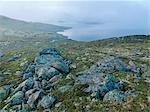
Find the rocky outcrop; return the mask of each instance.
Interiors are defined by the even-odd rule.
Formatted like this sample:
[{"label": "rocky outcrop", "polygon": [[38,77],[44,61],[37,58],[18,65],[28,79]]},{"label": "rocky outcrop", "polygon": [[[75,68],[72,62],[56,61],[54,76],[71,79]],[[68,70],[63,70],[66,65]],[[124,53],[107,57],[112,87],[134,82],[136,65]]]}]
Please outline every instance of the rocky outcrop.
[{"label": "rocky outcrop", "polygon": [[110,58],[106,58],[101,61],[97,62],[95,65],[91,66],[91,68],[90,69],[83,72],[77,74],[77,78],[76,76],[75,79],[76,83],[84,84],[88,85],[88,88],[85,89],[84,92],[93,93],[97,92],[96,93],[96,98],[105,101],[110,101],[114,102],[121,103],[128,97],[122,90],[124,86],[123,82],[114,77],[112,74],[113,73],[117,71],[122,72],[131,72],[130,66],[129,68],[120,58],[112,57],[108,57]]},{"label": "rocky outcrop", "polygon": [[[26,107],[23,105],[28,105],[28,111],[30,111],[30,109],[36,109],[40,107],[44,109],[48,109],[53,105],[56,100],[51,94],[54,88],[54,82],[58,80],[54,77],[59,76],[59,78],[62,78],[62,76],[67,74],[69,71],[70,67],[70,61],[65,60],[57,50],[53,48],[43,49],[39,54],[40,55],[36,57],[34,63],[29,63],[24,65],[23,68],[23,72],[19,72],[22,73],[18,76],[21,76],[23,80],[23,82],[18,85],[11,94],[11,97],[9,98],[5,101],[7,105],[3,108],[6,109],[9,107],[16,105],[21,105],[22,107]],[[5,94],[3,95],[5,96],[1,95],[0,99],[1,101],[5,99],[10,93],[10,89],[5,87],[4,87],[0,90],[0,94]]]}]

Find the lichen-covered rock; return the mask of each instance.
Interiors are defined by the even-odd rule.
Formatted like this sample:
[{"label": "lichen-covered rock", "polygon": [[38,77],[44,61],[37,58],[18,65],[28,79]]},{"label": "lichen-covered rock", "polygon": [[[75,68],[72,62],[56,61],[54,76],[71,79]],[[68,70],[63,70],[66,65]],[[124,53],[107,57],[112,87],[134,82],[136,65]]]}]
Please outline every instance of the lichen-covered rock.
[{"label": "lichen-covered rock", "polygon": [[0,82],[4,80],[4,77],[0,76]]},{"label": "lichen-covered rock", "polygon": [[127,98],[124,93],[124,92],[117,90],[113,90],[111,91],[110,91],[104,96],[103,101],[107,101],[111,102],[122,103],[127,100],[125,99]]},{"label": "lichen-covered rock", "polygon": [[55,61],[51,63],[50,66],[56,69],[61,73],[63,74],[64,73],[68,73],[69,71],[69,66],[63,61]]},{"label": "lichen-covered rock", "polygon": [[150,78],[150,71],[148,71],[144,73],[144,75],[146,78]]},{"label": "lichen-covered rock", "polygon": [[72,88],[72,86],[70,85],[67,85],[63,86],[57,89],[61,92],[62,93],[66,92]]},{"label": "lichen-covered rock", "polygon": [[11,105],[9,106],[17,105],[21,104],[24,100],[24,93],[21,91],[19,91],[13,95],[7,102],[7,104]]},{"label": "lichen-covered rock", "polygon": [[0,58],[4,56],[4,55],[1,51],[0,54]]},{"label": "lichen-covered rock", "polygon": [[98,62],[94,65],[87,71],[90,73],[97,73],[95,72],[102,73],[113,73],[115,71],[125,72],[128,71],[128,68],[126,64],[119,58],[111,57],[107,57],[109,58],[106,58]]},{"label": "lichen-covered rock", "polygon": [[56,75],[59,75],[60,73],[58,70],[52,67],[48,68],[49,67],[42,67],[38,69],[36,73],[38,77],[38,78],[42,80],[43,79],[48,80]]},{"label": "lichen-covered rock", "polygon": [[69,65],[68,61],[66,61],[56,49],[52,48],[47,48],[49,49],[43,49],[45,50],[41,51],[39,56],[35,58],[35,62],[37,66],[43,66],[52,67],[58,70],[59,72],[64,73],[68,73],[69,71]]},{"label": "lichen-covered rock", "polygon": [[31,95],[37,91],[37,89],[35,88],[33,89],[28,90],[25,94],[25,98],[28,99],[30,95]]},{"label": "lichen-covered rock", "polygon": [[23,80],[25,80],[31,77],[33,77],[33,74],[34,73],[31,72],[23,74]]},{"label": "lichen-covered rock", "polygon": [[[47,48],[49,49],[45,49],[38,54],[40,55],[36,57],[34,62],[28,63],[30,62],[23,63],[22,67],[21,65],[21,70],[23,71],[18,72],[19,76],[21,76],[24,81],[21,83],[16,87],[11,95],[14,95],[9,99],[7,101],[8,104],[4,106],[4,109],[9,108],[7,107],[13,106],[15,111],[21,111],[19,110],[22,109],[26,109],[30,111],[32,110],[36,110],[38,107],[38,105],[45,109],[50,109],[50,108],[54,103],[56,99],[52,96],[50,95],[53,93],[51,93],[54,89],[54,83],[56,82],[69,72],[69,66],[71,63],[71,62],[63,58],[59,52],[55,49],[51,48]],[[70,87],[66,87],[62,89],[64,90],[63,91],[70,89]],[[20,109],[18,107],[21,107]]]},{"label": "lichen-covered rock", "polygon": [[0,87],[0,102],[1,102],[8,97],[8,96],[11,92],[11,88],[13,88],[9,85],[4,85],[6,86]]},{"label": "lichen-covered rock", "polygon": [[49,108],[53,105],[56,100],[53,96],[44,96],[40,102],[39,105],[45,109]]},{"label": "lichen-covered rock", "polygon": [[82,84],[87,84],[90,86],[84,91],[89,92],[98,92],[99,96],[103,96],[107,92],[114,89],[120,89],[122,87],[122,83],[113,76],[111,74],[98,73],[94,74],[84,74],[79,76],[74,79]]},{"label": "lichen-covered rock", "polygon": [[46,54],[55,55],[61,55],[59,51],[54,48],[45,48],[47,49],[43,49],[40,53],[40,55],[48,55]]},{"label": "lichen-covered rock", "polygon": [[19,85],[17,88],[16,87],[13,93],[13,94],[17,92],[23,90],[21,91],[26,91],[30,89],[32,89],[33,85],[34,85],[34,81],[33,78],[30,77],[30,78],[26,80],[20,84]]},{"label": "lichen-covered rock", "polygon": [[39,91],[37,91],[29,96],[27,103],[31,108],[35,108],[38,103],[38,101],[42,98],[43,94],[43,91],[41,90]]},{"label": "lichen-covered rock", "polygon": [[109,76],[106,76],[104,83],[101,85],[100,86],[98,90],[96,95],[98,99],[102,99],[106,93],[115,89],[119,89],[118,90],[122,89],[123,86],[122,83],[113,76],[111,75],[107,75]]}]

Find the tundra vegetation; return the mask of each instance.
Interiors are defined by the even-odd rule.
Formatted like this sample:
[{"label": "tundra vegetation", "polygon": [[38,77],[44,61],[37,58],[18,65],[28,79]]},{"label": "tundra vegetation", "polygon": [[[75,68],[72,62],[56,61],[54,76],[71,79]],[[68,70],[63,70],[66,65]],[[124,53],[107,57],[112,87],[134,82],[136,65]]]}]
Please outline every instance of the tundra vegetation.
[{"label": "tundra vegetation", "polygon": [[2,16],[0,19],[0,35],[0,109],[3,111],[28,111],[54,111],[78,112],[82,111],[89,112],[107,112],[105,111],[124,112],[128,111],[137,112],[141,111],[150,112],[150,35],[134,35],[121,37],[117,37],[89,42],[82,42],[69,39],[62,35],[56,33],[67,28],[51,25],[47,25],[39,23],[31,23],[15,20]]}]

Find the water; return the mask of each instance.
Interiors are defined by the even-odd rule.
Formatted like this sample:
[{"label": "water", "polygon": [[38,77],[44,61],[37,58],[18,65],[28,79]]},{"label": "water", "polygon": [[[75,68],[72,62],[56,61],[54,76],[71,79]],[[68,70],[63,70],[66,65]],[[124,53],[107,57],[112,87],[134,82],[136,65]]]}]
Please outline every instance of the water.
[{"label": "water", "polygon": [[[115,27],[115,23],[113,24],[93,24],[95,23],[91,24],[92,23],[88,24],[81,23],[79,24],[77,23],[69,24],[64,23],[60,25],[62,25],[72,27],[71,29],[66,30],[63,32],[57,32],[60,34],[64,34],[62,35],[66,36],[70,39],[71,39],[79,41],[90,41],[104,39],[104,38],[117,37],[131,35],[144,35],[149,34],[148,32],[150,31],[143,29],[145,30],[139,29],[124,29],[119,27]],[[112,26],[114,27],[111,27]]]}]

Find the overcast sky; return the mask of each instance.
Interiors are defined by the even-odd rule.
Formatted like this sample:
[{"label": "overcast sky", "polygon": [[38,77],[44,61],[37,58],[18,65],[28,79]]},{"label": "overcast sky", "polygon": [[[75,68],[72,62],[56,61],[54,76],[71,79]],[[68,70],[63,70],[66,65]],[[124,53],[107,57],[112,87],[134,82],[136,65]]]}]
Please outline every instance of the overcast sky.
[{"label": "overcast sky", "polygon": [[75,1],[71,0],[70,2],[62,0],[58,1],[44,1],[40,0],[36,1],[32,0],[33,1],[24,1],[20,0],[22,1],[0,1],[0,15],[4,15],[10,17],[28,21],[42,22],[47,23],[65,22],[70,23],[74,22],[75,23],[81,23],[102,24],[103,28],[106,29],[116,28],[133,30],[137,29],[138,30],[142,30],[148,32],[150,32],[150,4],[149,0],[127,0],[120,0],[92,1],[94,0],[88,1],[85,0],[81,1]]}]

